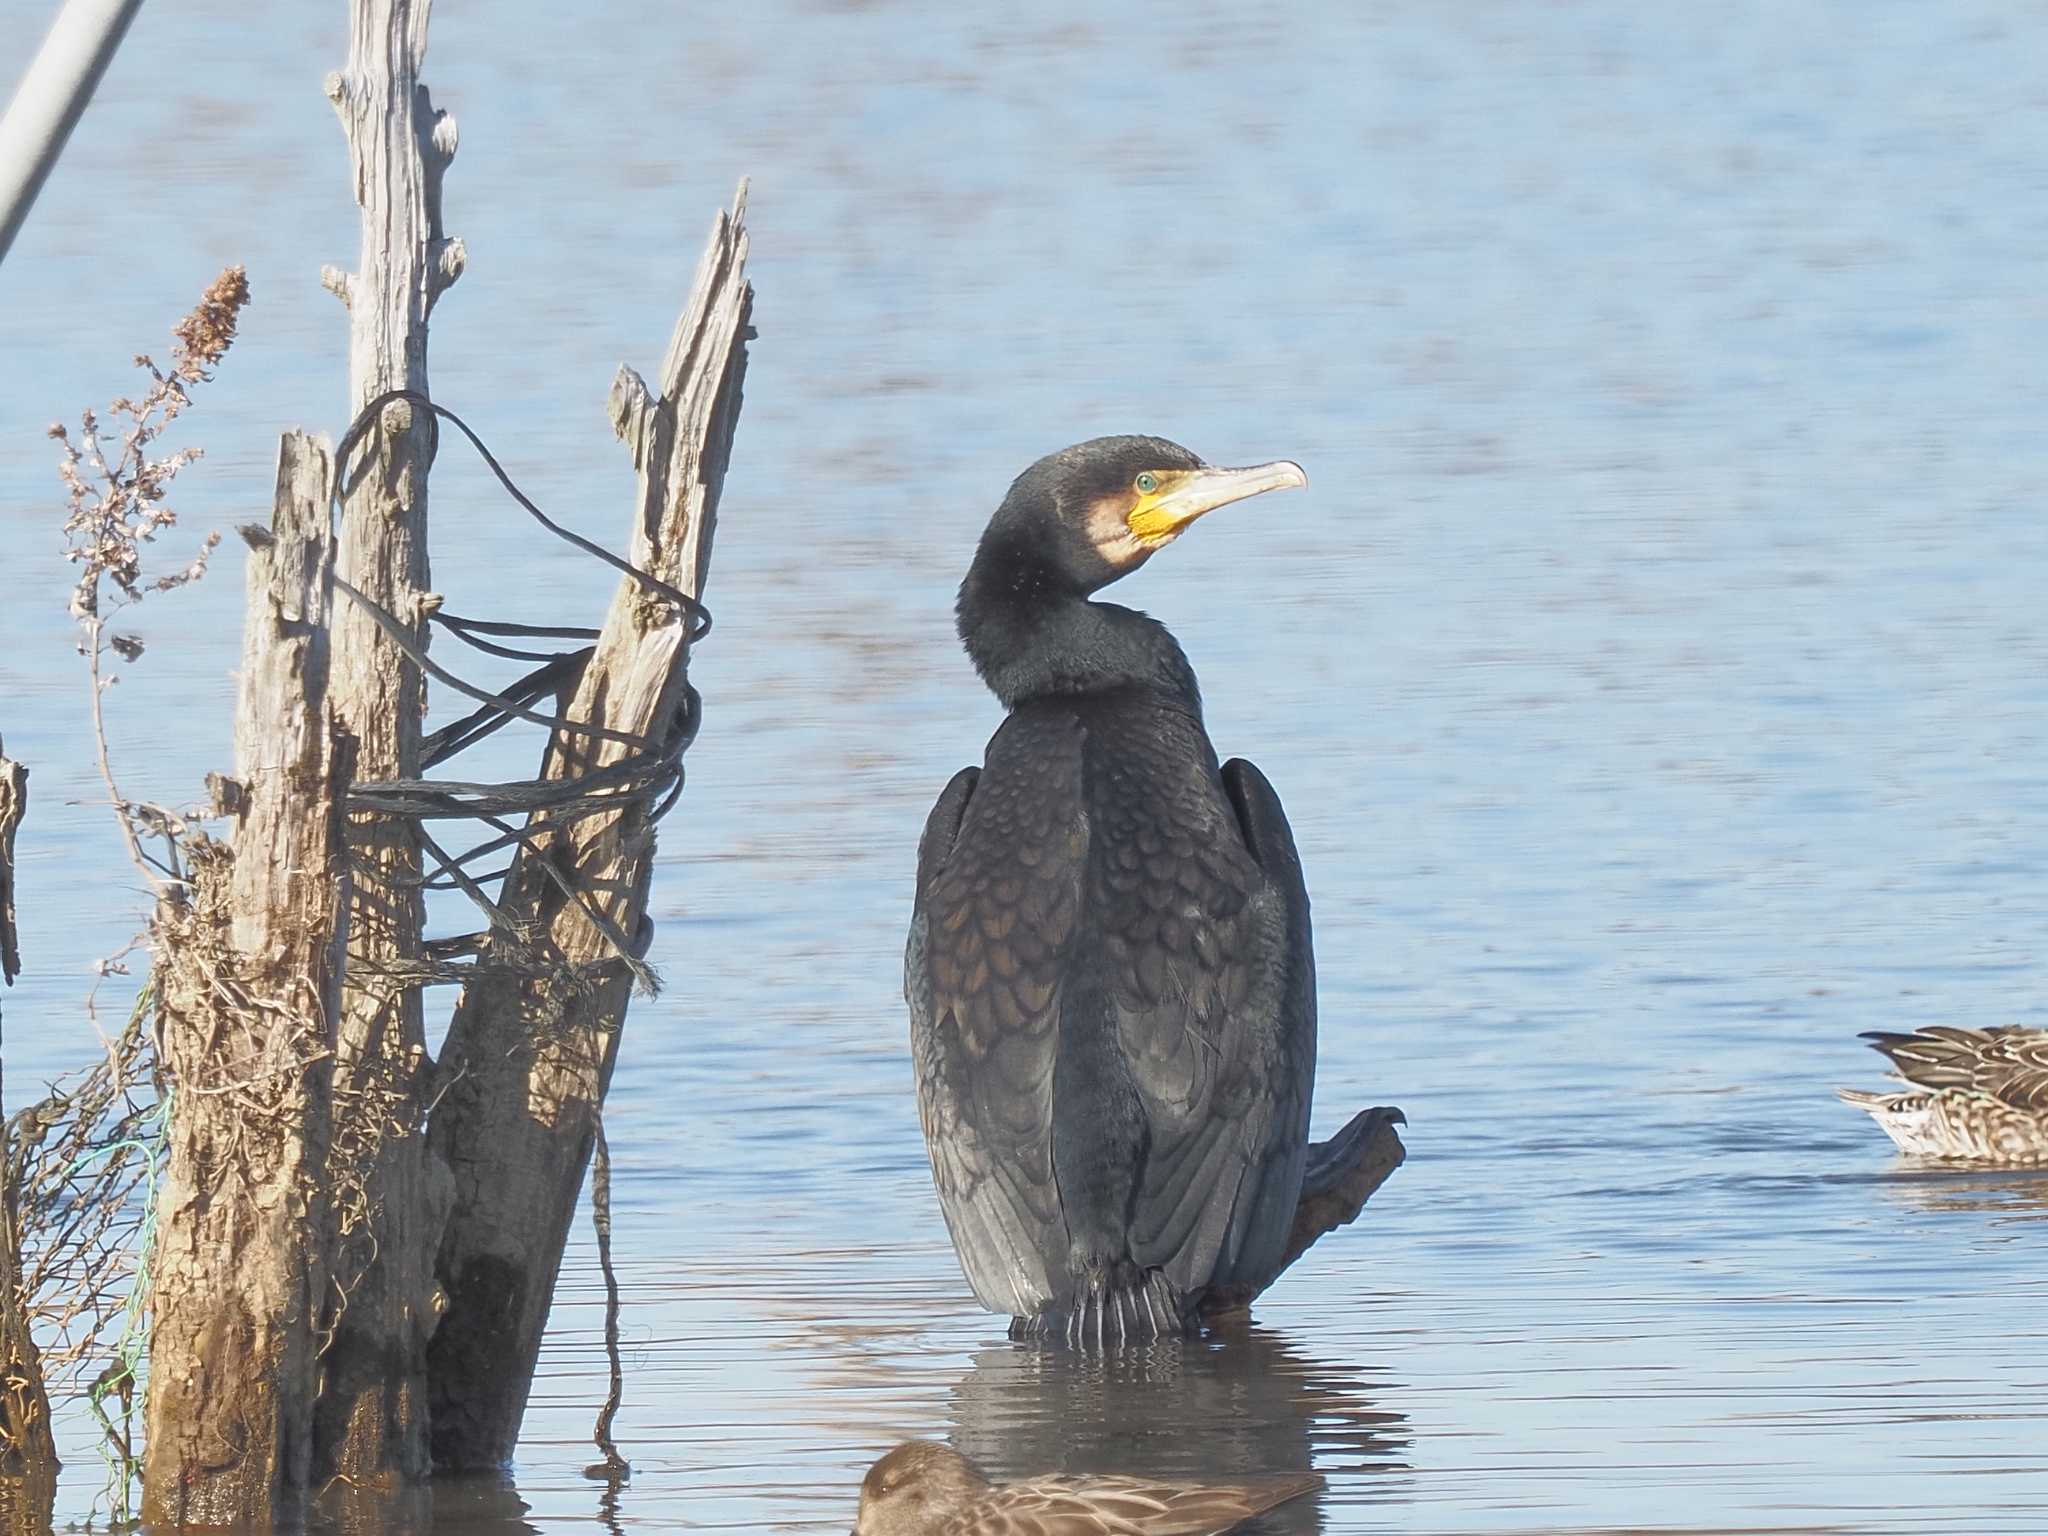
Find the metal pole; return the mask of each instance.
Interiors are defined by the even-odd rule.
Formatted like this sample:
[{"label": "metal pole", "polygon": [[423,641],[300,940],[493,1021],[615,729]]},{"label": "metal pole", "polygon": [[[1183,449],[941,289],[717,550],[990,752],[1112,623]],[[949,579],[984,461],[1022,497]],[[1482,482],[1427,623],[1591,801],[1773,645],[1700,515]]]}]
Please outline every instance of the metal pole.
[{"label": "metal pole", "polygon": [[143,0],[67,0],[0,121],[0,261],[4,259],[15,236]]}]

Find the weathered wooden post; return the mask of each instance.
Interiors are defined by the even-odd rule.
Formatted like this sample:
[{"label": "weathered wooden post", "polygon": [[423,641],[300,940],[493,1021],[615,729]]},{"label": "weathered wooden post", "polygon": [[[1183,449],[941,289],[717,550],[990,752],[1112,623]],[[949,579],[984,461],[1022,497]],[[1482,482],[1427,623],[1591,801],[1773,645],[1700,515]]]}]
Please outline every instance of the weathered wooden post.
[{"label": "weathered wooden post", "polygon": [[28,771],[25,765],[9,759],[0,750],[0,981],[11,986],[20,969],[15,893],[15,839],[20,824],[26,812]]},{"label": "weathered wooden post", "polygon": [[[54,1472],[56,1461],[49,1410],[39,1355],[21,1303],[18,1193],[13,1184],[12,1150],[7,1133],[4,1090],[0,1090],[0,1480],[18,1480]],[[27,807],[28,768],[0,753],[0,983],[11,986],[20,968],[15,905],[14,855],[16,834]]]},{"label": "weathered wooden post", "polygon": [[[450,1308],[430,1346],[434,1460],[446,1467],[495,1467],[512,1456],[562,1255],[616,1056],[634,975],[624,962],[591,985],[565,985],[568,969],[644,952],[647,894],[656,849],[649,805],[629,800],[619,811],[556,825],[539,813],[527,823],[536,845],[521,850],[498,904],[562,969],[555,977],[484,972],[465,989],[452,1020],[439,1072],[447,1089],[430,1127],[430,1145],[455,1171],[456,1197],[438,1261]],[[751,309],[743,185],[730,215],[717,218],[663,366],[658,397],[629,369],[622,367],[610,395],[613,425],[634,456],[640,486],[628,555],[633,565],[696,598],[707,574],[715,515],[739,411]],[[621,582],[567,718],[658,741],[682,724],[692,618],[630,578]],[[616,743],[558,731],[544,753],[542,776],[558,779],[616,763],[628,750]]]},{"label": "weathered wooden post", "polygon": [[331,1058],[339,1009],[347,876],[340,815],[351,772],[351,745],[329,714],[329,613],[333,594],[327,450],[296,432],[281,441],[273,528],[245,530],[251,549],[233,780],[217,785],[218,808],[233,818],[232,845],[194,843],[191,887],[164,897],[155,920],[163,1068],[173,1100],[165,1171],[159,1189],[142,1519],[159,1526],[270,1523],[287,1517],[308,1479],[326,1277],[322,1263]]},{"label": "weathered wooden post", "polygon": [[[335,1255],[340,1311],[328,1353],[315,1474],[361,1488],[392,1486],[427,1474],[425,1344],[437,1316],[431,1268],[445,1202],[446,1174],[434,1179],[424,1157],[422,1075],[426,1057],[418,970],[423,916],[416,831],[403,820],[370,813],[350,821],[354,890],[347,986],[337,1045],[335,1095],[347,1113],[330,1165],[338,1197]],[[421,79],[431,0],[351,0],[349,62],[325,84],[347,136],[363,238],[356,272],[323,271],[323,282],[347,305],[350,329],[349,397],[352,415],[390,389],[427,390],[428,319],[437,300],[463,271],[464,247],[441,230],[441,184],[458,142],[454,120],[433,108]],[[387,405],[343,488],[340,571],[352,586],[413,631],[424,649],[431,606],[427,510],[433,422],[404,402]],[[334,709],[359,744],[359,777],[373,781],[419,777],[423,693],[420,670],[358,603],[344,601],[335,615]]]},{"label": "weathered wooden post", "polygon": [[[431,613],[425,513],[434,424],[409,403],[380,410],[358,454],[339,467],[304,437],[286,437],[274,533],[256,537],[235,780],[224,782],[220,809],[237,820],[232,849],[188,840],[192,881],[171,887],[156,918],[166,1071],[175,1096],[160,1213],[143,1515],[152,1524],[209,1525],[290,1520],[307,1489],[335,1484],[377,1501],[424,1478],[434,1458],[454,1466],[502,1462],[515,1442],[566,1237],[644,942],[655,810],[644,792],[586,814],[616,780],[575,792],[582,814],[535,812],[436,1072],[422,1030],[421,838],[403,816],[349,812],[351,786],[421,778],[421,668],[376,617],[381,610],[423,651]],[[645,573],[623,584],[565,714],[609,739],[560,728],[543,754],[542,780],[576,779],[656,744],[648,782],[666,782],[694,724],[686,663],[740,397],[750,310],[742,193],[730,216],[719,217],[655,397],[628,369],[613,387],[613,417],[641,472],[629,559]],[[392,390],[426,391],[427,317],[465,259],[440,226],[440,188],[456,134],[419,83],[429,0],[350,0],[350,62],[326,86],[347,131],[364,236],[357,272],[322,272],[351,315],[350,401],[357,410]],[[328,538],[329,485],[342,471],[340,533]],[[425,1135],[430,1075],[440,1104]]]},{"label": "weathered wooden post", "polygon": [[[55,1453],[48,1402],[39,1355],[23,1308],[20,1287],[19,1222],[15,1193],[11,1185],[0,1195],[0,1275],[0,1479],[19,1478],[41,1468],[55,1467]],[[0,1179],[5,1179],[12,1164],[4,1117],[0,1117]]]}]

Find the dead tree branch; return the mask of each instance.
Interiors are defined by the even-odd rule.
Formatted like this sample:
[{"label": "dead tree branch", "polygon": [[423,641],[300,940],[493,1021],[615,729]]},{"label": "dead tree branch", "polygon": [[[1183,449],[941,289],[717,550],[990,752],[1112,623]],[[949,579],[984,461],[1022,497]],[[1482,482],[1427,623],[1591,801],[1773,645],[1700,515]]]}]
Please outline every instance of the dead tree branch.
[{"label": "dead tree branch", "polygon": [[1356,1219],[1374,1192],[1405,1160],[1405,1149],[1395,1128],[1406,1121],[1400,1109],[1382,1106],[1360,1111],[1332,1139],[1309,1145],[1303,1184],[1284,1254],[1272,1273],[1255,1285],[1232,1291],[1213,1291],[1203,1300],[1202,1315],[1209,1322],[1242,1313],[1320,1238]]},{"label": "dead tree branch", "polygon": [[[440,1068],[444,1096],[430,1127],[429,1142],[454,1171],[456,1196],[437,1268],[450,1305],[429,1351],[435,1462],[448,1467],[496,1466],[508,1459],[516,1441],[564,1247],[617,1051],[627,1001],[650,936],[646,897],[654,859],[653,807],[621,796],[619,811],[569,818],[544,812],[532,816],[497,906],[554,974],[535,978],[491,970],[473,977],[456,1008]],[[697,598],[706,576],[717,504],[740,406],[751,307],[743,185],[731,213],[718,216],[666,357],[658,397],[624,367],[611,390],[612,419],[640,471],[629,558],[633,565]],[[693,616],[630,577],[621,584],[566,717],[625,736],[661,740],[695,728],[687,671]],[[561,779],[602,770],[633,750],[620,741],[567,730],[554,733],[543,758],[543,778]],[[486,953],[515,942],[495,928]]]},{"label": "dead tree branch", "polygon": [[[422,1075],[426,1054],[419,989],[407,976],[419,968],[423,911],[418,836],[404,820],[369,812],[350,818],[350,857],[354,878],[348,982],[337,1044],[335,1178],[357,1196],[337,1209],[336,1281],[339,1294],[318,1435],[316,1474],[362,1487],[418,1479],[428,1471],[424,1348],[438,1311],[430,1269],[445,1201],[445,1178],[433,1178],[424,1158]],[[431,0],[351,0],[349,62],[325,84],[347,138],[363,237],[354,274],[328,269],[322,279],[349,309],[351,414],[390,389],[427,390],[428,319],[438,299],[463,271],[464,249],[442,229],[441,186],[458,144],[455,121],[434,108],[421,76]],[[402,401],[384,408],[343,494],[339,572],[369,601],[398,619],[424,649],[431,610],[427,487],[433,440],[430,420]],[[335,615],[334,709],[359,746],[359,774],[368,780],[409,779],[419,775],[424,689],[419,669],[362,605],[347,601]]]}]

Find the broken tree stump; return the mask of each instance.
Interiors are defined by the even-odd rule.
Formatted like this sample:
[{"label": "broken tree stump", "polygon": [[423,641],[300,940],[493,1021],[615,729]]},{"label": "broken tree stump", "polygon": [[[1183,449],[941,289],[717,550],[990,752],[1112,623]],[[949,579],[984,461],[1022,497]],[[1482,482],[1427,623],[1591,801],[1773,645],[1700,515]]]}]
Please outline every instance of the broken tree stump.
[{"label": "broken tree stump", "polygon": [[0,1178],[9,1181],[0,1195],[0,1480],[23,1479],[54,1470],[57,1464],[48,1401],[39,1354],[29,1326],[21,1285],[19,1212],[11,1177],[11,1146],[4,1119],[0,1116]]},{"label": "broken tree stump", "polygon": [[[317,1437],[316,1475],[358,1490],[404,1485],[428,1473],[425,1346],[438,1314],[431,1267],[446,1203],[446,1179],[425,1161],[422,1077],[427,1061],[419,980],[423,915],[417,830],[405,820],[368,812],[350,818],[354,876],[346,996],[337,1039],[335,1175],[356,1197],[338,1206],[334,1260],[343,1301],[329,1349]],[[389,390],[427,391],[428,320],[437,300],[463,271],[465,248],[442,229],[441,186],[458,141],[453,117],[434,109],[421,75],[431,0],[350,0],[349,62],[325,84],[347,138],[362,235],[356,271],[324,270],[323,282],[349,309],[351,413]],[[424,651],[431,607],[427,506],[434,422],[407,402],[385,405],[343,484],[339,572],[364,597],[398,619]],[[334,709],[359,744],[358,777],[379,781],[418,777],[424,693],[420,669],[359,603],[343,600],[335,616]]]},{"label": "broken tree stump", "polygon": [[[0,1504],[25,1496],[33,1507],[40,1484],[49,1481],[57,1466],[41,1360],[27,1320],[20,1271],[20,1216],[4,1104],[4,1091],[0,1091],[0,1480],[19,1485],[12,1493],[0,1490]],[[0,981],[10,986],[21,970],[15,912],[15,838],[27,805],[27,768],[0,753]]]},{"label": "broken tree stump", "polygon": [[0,980],[10,987],[20,970],[15,890],[15,843],[17,830],[26,811],[28,770],[24,765],[8,759],[0,752]]},{"label": "broken tree stump", "polygon": [[[564,1248],[616,1056],[630,990],[648,939],[647,893],[656,847],[651,805],[625,799],[618,810],[571,821],[536,813],[498,903],[515,933],[495,929],[453,1016],[439,1071],[443,1097],[429,1127],[430,1144],[454,1172],[456,1192],[437,1267],[450,1306],[430,1347],[434,1459],[443,1468],[490,1468],[508,1460],[516,1443]],[[633,565],[696,598],[705,581],[717,503],[739,411],[751,307],[743,184],[730,215],[719,215],[666,358],[658,397],[624,367],[612,389],[611,415],[640,472],[629,558]],[[622,581],[566,717],[660,742],[683,728],[692,615],[631,577]],[[557,730],[544,754],[542,777],[556,781],[619,762],[631,748]]]},{"label": "broken tree stump", "polygon": [[196,838],[190,846],[192,882],[163,898],[152,924],[161,1010],[161,1065],[171,1098],[166,1163],[158,1195],[142,1521],[155,1526],[269,1525],[290,1519],[308,1479],[326,1277],[317,1235],[325,1222],[330,1077],[346,921],[347,868],[340,825],[353,748],[328,711],[332,543],[328,528],[331,463],[324,445],[294,432],[281,440],[273,528],[243,530],[249,545],[248,604],[235,736],[235,779],[217,786],[219,808],[234,819],[230,846]]}]

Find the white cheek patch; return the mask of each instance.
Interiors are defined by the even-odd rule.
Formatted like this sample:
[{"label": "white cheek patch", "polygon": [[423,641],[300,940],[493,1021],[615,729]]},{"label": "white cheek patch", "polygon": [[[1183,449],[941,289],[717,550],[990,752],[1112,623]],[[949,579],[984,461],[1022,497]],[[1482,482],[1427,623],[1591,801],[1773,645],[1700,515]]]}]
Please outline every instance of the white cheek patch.
[{"label": "white cheek patch", "polygon": [[1151,550],[1133,534],[1126,521],[1126,503],[1121,497],[1103,497],[1090,504],[1086,524],[1087,535],[1098,553],[1112,565],[1121,567],[1141,558]]}]

